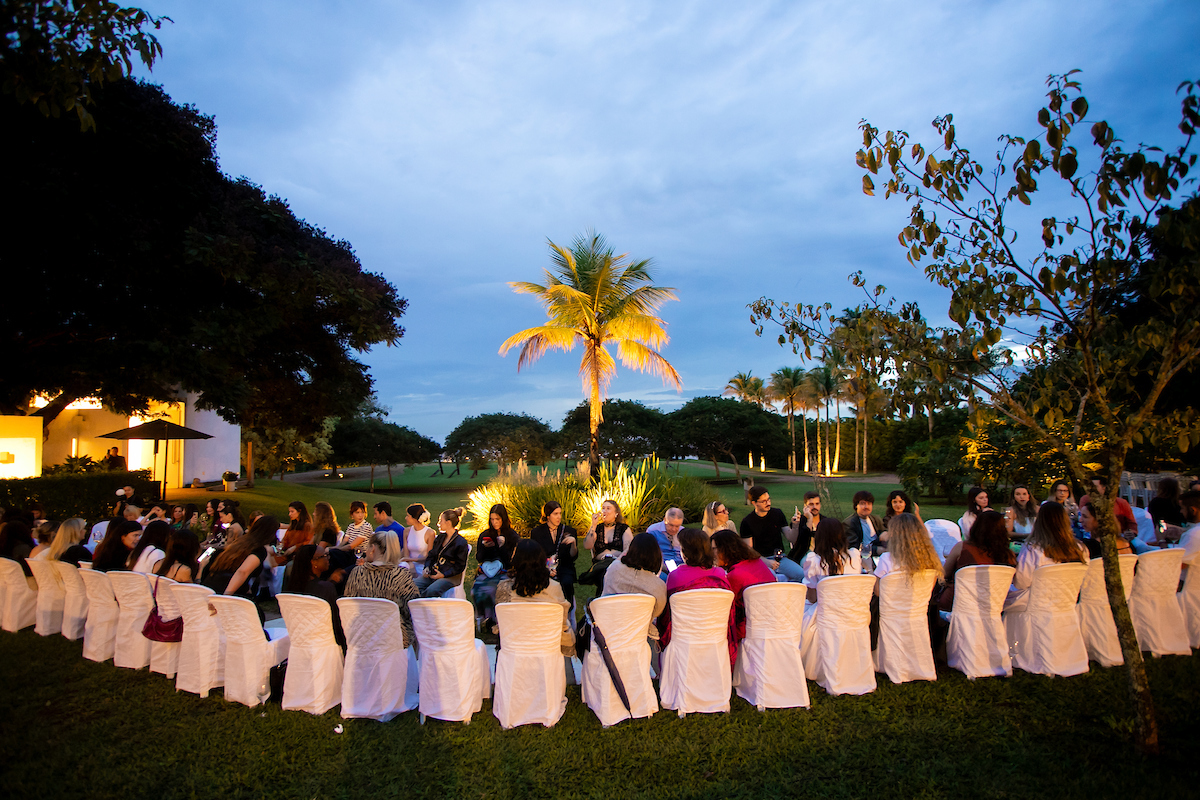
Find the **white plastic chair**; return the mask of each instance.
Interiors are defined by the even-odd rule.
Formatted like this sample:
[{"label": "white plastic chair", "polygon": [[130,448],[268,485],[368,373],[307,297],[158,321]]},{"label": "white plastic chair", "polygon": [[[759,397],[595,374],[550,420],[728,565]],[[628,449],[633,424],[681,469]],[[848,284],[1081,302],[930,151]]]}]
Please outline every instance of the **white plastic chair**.
[{"label": "white plastic chair", "polygon": [[0,556],[0,587],[3,591],[3,607],[0,616],[0,625],[5,631],[16,632],[37,622],[37,591],[31,587],[18,561]]},{"label": "white plastic chair", "polygon": [[[465,589],[465,570],[457,576],[457,583],[451,588],[441,595],[443,598],[467,600]],[[469,565],[472,546],[468,541],[468,551],[467,562]]]},{"label": "white plastic chair", "polygon": [[897,684],[914,680],[935,681],[937,677],[929,634],[929,605],[934,586],[940,574],[937,570],[925,570],[915,573],[892,571],[880,579],[880,610],[878,646],[874,655],[876,671],[886,673],[890,681]]},{"label": "white plastic chair", "polygon": [[870,605],[875,583],[874,575],[849,574],[826,577],[820,581],[813,623],[813,646],[803,653],[805,672],[831,695],[868,693],[876,689],[876,681],[870,643]]},{"label": "white plastic chair", "polygon": [[38,585],[36,612],[35,632],[43,636],[60,633],[62,629],[63,613],[65,602],[65,592],[52,561],[38,559],[28,559],[27,562]]},{"label": "white plastic chair", "polygon": [[491,694],[490,668],[483,642],[474,638],[474,608],[468,601],[448,598],[421,598],[409,602],[416,638],[420,648],[419,663],[419,710],[423,721],[426,716],[449,721],[470,722],[471,716],[482,708],[482,700]]},{"label": "white plastic chair", "polygon": [[408,671],[408,652],[404,647],[402,626],[397,604],[390,600],[378,598],[339,598],[337,603],[348,646],[345,656],[340,715],[344,718],[366,718],[387,722],[403,712],[416,708],[416,698],[409,704],[406,694]]},{"label": "white plastic chair", "polygon": [[603,727],[608,727],[627,719],[650,717],[660,709],[650,675],[651,652],[648,641],[647,631],[654,607],[654,597],[642,594],[618,594],[595,598],[588,608],[592,618],[604,637],[611,657],[620,676],[630,702],[630,711],[625,709],[594,638],[583,659],[581,689],[583,701],[596,715]]},{"label": "white plastic chair", "polygon": [[1129,604],[1131,614],[1141,649],[1156,656],[1169,655],[1192,655],[1186,625],[1176,595],[1184,553],[1182,549],[1176,548],[1149,552],[1139,556]]},{"label": "white plastic chair", "polygon": [[77,640],[84,635],[88,609],[87,591],[76,566],[67,562],[57,561],[52,562],[64,589],[64,600],[63,619],[61,633],[68,640]]},{"label": "white plastic chair", "polygon": [[807,588],[801,583],[778,583],[749,586],[743,592],[746,615],[746,635],[741,643],[733,673],[733,683],[738,695],[761,711],[767,708],[809,707],[810,701],[800,650],[801,628]]},{"label": "white plastic chair", "polygon": [[184,619],[183,639],[180,644],[176,675],[176,689],[207,697],[211,689],[223,685],[225,662],[225,639],[218,616],[209,612],[209,598],[214,594],[213,590],[203,585],[174,583],[169,589]]},{"label": "white plastic chair", "polygon": [[931,519],[926,521],[925,525],[935,549],[943,562],[954,546],[964,540],[959,525],[951,521],[942,519]]},{"label": "white plastic chair", "polygon": [[117,625],[120,612],[108,574],[90,569],[80,569],[77,574],[85,586],[88,600],[88,609],[84,632],[83,657],[93,661],[102,662],[114,658]]},{"label": "white plastic chair", "polygon": [[729,614],[735,594],[727,589],[707,588],[677,592],[669,598],[671,613],[671,639],[662,652],[660,683],[660,696],[663,707],[674,710],[682,717],[691,712],[706,713],[729,712],[732,687],[732,674],[728,645]]},{"label": "white plastic chair", "polygon": [[1200,563],[1189,567],[1188,571],[1183,581],[1183,589],[1177,594],[1177,599],[1184,618],[1190,647],[1194,649],[1200,648]]},{"label": "white plastic chair", "polygon": [[[150,671],[172,679],[176,677],[182,642],[165,642],[151,641],[150,650]],[[174,581],[164,577],[148,575],[148,581],[151,585],[152,596],[156,596],[160,616],[163,622],[181,618],[182,613],[173,593],[173,587],[178,584]],[[154,585],[157,581],[156,595]]]},{"label": "white plastic chair", "polygon": [[1016,667],[1031,673],[1065,677],[1086,673],[1088,669],[1088,659],[1076,608],[1081,586],[1089,567],[1085,563],[1071,563],[1048,564],[1034,570],[1030,587],[1029,602],[1023,609],[1004,612],[1003,619],[1012,657]]},{"label": "white plastic chair", "polygon": [[324,599],[305,595],[282,593],[276,598],[291,641],[281,706],[286,710],[303,710],[315,715],[323,714],[341,702],[344,667],[342,651],[333,634],[331,606]]},{"label": "white plastic chair", "polygon": [[947,642],[947,661],[949,666],[959,670],[969,678],[1012,675],[1012,663],[1001,614],[1004,602],[1015,574],[1014,567],[999,565],[980,565],[960,568],[955,574],[954,602]]},{"label": "white plastic chair", "polygon": [[[207,600],[217,611],[226,639],[224,682],[225,699],[252,707],[266,702],[270,694],[269,670],[288,658],[290,639],[285,630],[274,640],[269,640],[262,626],[254,603],[248,599],[234,596],[213,595]],[[188,625],[185,618],[185,633]]]},{"label": "white plastic chair", "polygon": [[[1124,660],[1107,592],[1102,559],[1097,558],[1090,561],[1081,587],[1079,603],[1077,607],[1081,630],[1088,657],[1104,667],[1109,667],[1123,664]],[[1120,556],[1120,568],[1124,593],[1127,601],[1131,593],[1137,559],[1136,555],[1126,554]]]},{"label": "white plastic chair", "polygon": [[539,724],[550,728],[562,717],[566,707],[566,677],[560,643],[563,626],[563,608],[556,603],[524,602],[510,602],[496,605],[501,645],[497,654],[495,682],[492,709],[503,730],[527,724]]},{"label": "white plastic chair", "polygon": [[144,574],[127,571],[109,571],[108,575],[120,609],[117,626],[114,659],[115,666],[140,670],[149,666],[151,642],[141,634],[153,604],[150,592],[150,586]]}]

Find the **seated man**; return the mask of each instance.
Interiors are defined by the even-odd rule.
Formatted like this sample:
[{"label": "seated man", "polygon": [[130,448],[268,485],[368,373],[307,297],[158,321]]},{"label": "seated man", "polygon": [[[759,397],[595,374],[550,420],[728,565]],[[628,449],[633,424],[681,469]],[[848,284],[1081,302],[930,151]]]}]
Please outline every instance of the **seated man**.
[{"label": "seated man", "polygon": [[1181,583],[1191,565],[1197,563],[1197,558],[1200,554],[1200,490],[1189,490],[1181,493],[1180,500],[1185,520],[1182,536],[1179,540],[1179,546],[1185,550],[1181,578]]},{"label": "seated man", "polygon": [[663,562],[660,578],[665,581],[670,570],[667,561],[673,561],[676,566],[683,564],[682,556],[678,544],[678,533],[683,529],[684,517],[683,511],[678,508],[670,508],[666,512],[662,521],[653,524],[647,527],[646,532],[652,534],[657,541],[662,552]]},{"label": "seated man", "polygon": [[798,562],[784,557],[783,540],[785,536],[792,543],[797,542],[801,516],[797,514],[790,525],[781,510],[772,507],[769,492],[764,486],[754,486],[747,493],[754,509],[742,519],[739,530],[740,538],[763,558],[772,571],[792,581],[803,581],[804,573]]},{"label": "seated man", "polygon": [[855,513],[843,520],[846,531],[847,549],[860,549],[863,558],[869,557],[883,527],[882,519],[873,514],[873,508],[874,498],[871,492],[863,490],[855,493],[853,500]]}]

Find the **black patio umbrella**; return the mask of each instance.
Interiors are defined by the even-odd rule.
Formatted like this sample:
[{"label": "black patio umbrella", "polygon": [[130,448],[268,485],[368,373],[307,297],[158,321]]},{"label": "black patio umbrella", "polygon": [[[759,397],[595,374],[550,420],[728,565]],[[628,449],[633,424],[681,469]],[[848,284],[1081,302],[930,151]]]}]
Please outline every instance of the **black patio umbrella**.
[{"label": "black patio umbrella", "polygon": [[[102,435],[97,438],[105,438],[127,440],[135,439],[140,440],[154,439],[154,459],[152,473],[156,468],[160,441],[192,439],[211,439],[211,435],[161,419],[157,419],[140,425],[115,431]],[[166,469],[166,454],[164,450],[164,474]]]}]

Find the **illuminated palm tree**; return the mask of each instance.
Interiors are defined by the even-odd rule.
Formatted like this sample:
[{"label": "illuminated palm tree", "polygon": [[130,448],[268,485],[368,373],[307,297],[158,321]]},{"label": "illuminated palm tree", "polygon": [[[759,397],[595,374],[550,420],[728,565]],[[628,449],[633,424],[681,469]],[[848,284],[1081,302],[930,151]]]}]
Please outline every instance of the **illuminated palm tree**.
[{"label": "illuminated palm tree", "polygon": [[[795,411],[803,406],[806,389],[803,368],[784,367],[772,373],[769,388],[771,397],[780,402],[787,416],[791,443],[791,470],[794,475],[797,470],[795,426],[794,421]],[[807,470],[807,433],[805,429],[805,457]]]},{"label": "illuminated palm tree", "polygon": [[520,344],[518,370],[535,362],[549,350],[571,351],[578,344],[584,348],[579,370],[590,405],[590,474],[598,475],[599,462],[598,431],[605,391],[616,370],[616,364],[606,345],[616,344],[618,357],[625,366],[660,376],[664,382],[681,390],[681,380],[676,370],[658,351],[670,341],[656,312],[663,303],[676,299],[672,287],[653,286],[649,260],[632,261],[627,254],[615,255],[601,235],[591,232],[576,239],[570,251],[549,241],[553,268],[545,271],[545,285],[523,282],[510,282],[516,292],[536,295],[547,311],[547,323],[515,333],[500,346],[501,356]]}]

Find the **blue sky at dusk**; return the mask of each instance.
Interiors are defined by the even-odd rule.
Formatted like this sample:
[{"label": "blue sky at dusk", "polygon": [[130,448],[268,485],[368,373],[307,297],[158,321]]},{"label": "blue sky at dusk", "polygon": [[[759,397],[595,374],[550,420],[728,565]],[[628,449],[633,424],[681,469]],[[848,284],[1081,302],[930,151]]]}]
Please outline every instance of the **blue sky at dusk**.
[{"label": "blue sky at dusk", "polygon": [[[384,274],[409,301],[402,343],[364,354],[392,420],[441,440],[464,416],[495,411],[527,412],[556,426],[580,400],[579,353],[550,355],[518,374],[516,352],[503,359],[496,352],[504,338],[545,318],[535,299],[511,292],[508,280],[539,280],[549,263],[546,239],[565,245],[590,227],[606,235],[617,251],[655,260],[658,283],[675,287],[679,298],[661,311],[672,340],[663,352],[684,378],[682,396],[650,376],[620,369],[609,394],[669,409],[694,396],[719,393],[734,372],[762,374],[800,361],[768,336],[756,339],[745,305],[760,296],[849,307],[862,299],[845,277],[857,269],[935,317],[945,309],[944,298],[907,262],[895,236],[908,219],[904,200],[864,197],[854,155],[861,142],[860,119],[932,142],[931,118],[952,111],[959,138],[981,157],[993,153],[998,134],[1035,135],[1047,74],[1079,68],[1093,117],[1107,119],[1128,144],[1179,145],[1177,85],[1200,76],[1200,3],[1190,0],[1133,3],[1043,0],[1036,2],[683,3],[539,2],[163,2],[143,3],[149,12],[173,18],[159,34],[165,55],[149,76],[175,99],[216,117],[221,167],[287,199],[298,216],[353,244],[366,269]],[[1034,222],[1054,210],[1034,208]]]}]

